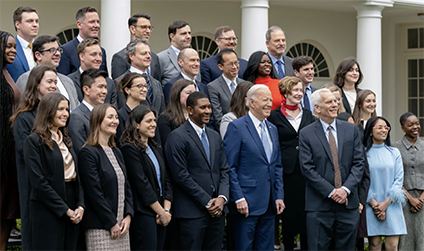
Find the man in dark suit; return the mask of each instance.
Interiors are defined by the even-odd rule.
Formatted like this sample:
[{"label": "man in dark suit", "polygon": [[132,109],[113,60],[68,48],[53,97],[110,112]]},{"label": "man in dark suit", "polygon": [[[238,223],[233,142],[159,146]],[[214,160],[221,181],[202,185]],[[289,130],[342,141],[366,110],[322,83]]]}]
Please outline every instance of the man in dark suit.
[{"label": "man in dark suit", "polygon": [[[142,39],[148,41],[153,30],[153,27],[150,22],[150,16],[146,14],[143,13],[139,14],[135,14],[128,19],[128,24],[131,35],[131,39],[137,38]],[[125,48],[124,48],[113,55],[112,62],[112,79],[116,79],[126,72],[130,67],[130,63],[126,60],[125,55]],[[155,53],[151,52],[151,63],[147,71],[151,76],[157,80],[161,80],[162,76],[159,60],[158,56]]]},{"label": "man in dark suit", "polygon": [[106,80],[108,74],[104,71],[96,69],[88,69],[81,74],[81,89],[84,94],[84,98],[79,106],[71,113],[68,127],[68,133],[72,140],[74,151],[78,155],[88,136],[89,130],[89,125],[90,115],[93,108],[98,105],[104,103],[108,90]]},{"label": "man in dark suit", "polygon": [[[78,70],[68,75],[73,81],[78,95],[78,100],[82,103],[83,97],[82,86],[80,82],[80,77],[83,71],[90,69],[99,69],[103,61],[101,48],[97,39],[90,38],[85,40],[78,44],[77,51],[80,63]],[[106,77],[107,87],[107,95],[104,103],[116,104],[117,101],[116,86],[114,81],[108,77]]]},{"label": "man in dark suit", "polygon": [[311,97],[312,93],[318,89],[311,85],[314,79],[314,70],[313,59],[308,56],[299,56],[293,60],[292,64],[294,73],[301,81],[305,90],[303,98],[301,102],[302,106],[308,109],[314,113],[314,105],[312,104]]},{"label": "man in dark suit", "polygon": [[[80,65],[79,55],[77,51],[77,47],[79,43],[86,39],[91,38],[97,38],[100,30],[100,22],[99,17],[97,11],[94,7],[87,6],[78,10],[76,14],[76,23],[79,30],[79,35],[72,40],[61,46],[63,50],[62,59],[57,70],[60,73],[67,75],[76,71],[79,69]],[[99,69],[107,72],[106,51],[101,47],[101,55],[102,59],[101,64]]]},{"label": "man in dark suit", "polygon": [[[218,47],[218,52],[226,48],[232,49],[234,52],[236,49],[238,39],[234,31],[231,27],[227,26],[221,26],[216,29],[215,34],[215,42]],[[222,70],[218,66],[216,55],[215,55],[208,58],[204,59],[200,62],[200,70],[202,83],[206,85],[213,81],[222,75]],[[239,71],[238,75],[241,79],[247,67],[247,61],[238,57],[239,65]]]},{"label": "man in dark suit", "polygon": [[17,32],[17,36],[15,37],[17,54],[13,63],[14,64],[7,64],[7,69],[14,81],[16,82],[21,75],[26,72],[32,69],[35,65],[35,63],[32,52],[32,43],[34,39],[37,35],[39,30],[39,20],[38,15],[36,10],[30,7],[19,7],[14,11],[13,16],[14,27]]},{"label": "man in dark suit", "polygon": [[206,127],[211,113],[211,106],[206,94],[199,92],[193,92],[186,100],[189,119],[181,126],[170,133],[164,149],[175,184],[173,188],[174,192],[173,216],[176,221],[181,240],[181,246],[183,250],[221,250],[224,228],[224,217],[222,213],[229,194],[228,166],[219,134],[213,130]]},{"label": "man in dark suit", "polygon": [[[59,39],[57,36],[43,35],[34,40],[32,49],[36,63],[40,66],[46,65],[47,66],[51,66],[55,68],[58,66],[61,58],[61,50],[58,43]],[[80,103],[74,83],[70,78],[58,72],[57,77],[57,91],[63,95],[69,100],[70,104],[70,111],[74,110]],[[30,70],[20,76],[16,82],[17,86],[21,91],[23,93],[26,87]]]},{"label": "man in dark suit", "polygon": [[284,31],[280,27],[276,26],[271,26],[267,31],[265,36],[266,38],[266,45],[268,49],[268,53],[273,63],[275,71],[278,73],[280,79],[286,76],[295,76],[293,70],[292,64],[293,58],[283,55],[286,49],[286,39]]},{"label": "man in dark suit", "polygon": [[191,48],[185,48],[179,53],[178,58],[178,64],[181,69],[180,74],[175,78],[166,83],[163,89],[165,99],[165,103],[167,106],[169,99],[170,91],[173,84],[178,80],[182,78],[192,81],[196,84],[196,90],[205,93],[209,97],[208,89],[206,85],[203,84],[199,81],[194,78],[198,75],[199,71],[200,59],[197,51]]},{"label": "man in dark suit", "polygon": [[168,28],[168,35],[171,45],[169,48],[159,53],[158,54],[160,65],[162,72],[162,78],[157,80],[160,80],[163,86],[180,73],[181,69],[178,64],[178,60],[177,59],[178,55],[182,49],[191,47],[191,29],[188,23],[182,20],[178,20],[171,23]]},{"label": "man in dark suit", "polygon": [[[165,109],[165,103],[161,83],[149,74],[147,69],[149,68],[151,61],[151,52],[150,47],[148,41],[136,38],[129,42],[126,48],[126,58],[130,64],[130,68],[123,74],[115,80],[118,86],[120,86],[119,80],[123,78],[127,73],[131,72],[138,73],[145,76],[148,89],[146,100],[148,105],[155,109],[158,114],[162,113]],[[117,95],[118,99],[117,103],[119,108],[124,106],[125,102],[124,96],[122,91],[118,91]]]},{"label": "man in dark suit", "polygon": [[244,80],[237,77],[239,71],[240,65],[237,55],[232,49],[226,48],[219,52],[216,56],[217,63],[220,70],[223,72],[222,75],[207,85],[210,97],[214,119],[214,128],[219,131],[222,116],[229,112],[230,108],[230,102],[235,89],[238,83]]},{"label": "man in dark suit", "polygon": [[283,200],[284,194],[282,177],[283,173],[277,128],[265,119],[270,115],[272,104],[272,97],[271,92],[267,86],[258,84],[250,88],[247,94],[247,104],[250,110],[247,115],[230,123],[224,138],[224,147],[230,170],[230,198],[229,207],[233,226],[232,226],[236,250],[274,250],[274,220],[275,214],[281,214],[285,207]]},{"label": "man in dark suit", "polygon": [[336,98],[329,89],[319,89],[312,94],[312,102],[320,119],[301,130],[299,137],[299,157],[301,170],[306,181],[305,210],[307,214],[307,226],[308,246],[310,250],[328,250],[332,242],[334,250],[355,250],[356,233],[359,220],[359,203],[357,186],[361,181],[364,168],[364,156],[358,129],[353,124],[335,119],[337,115],[338,106]]}]

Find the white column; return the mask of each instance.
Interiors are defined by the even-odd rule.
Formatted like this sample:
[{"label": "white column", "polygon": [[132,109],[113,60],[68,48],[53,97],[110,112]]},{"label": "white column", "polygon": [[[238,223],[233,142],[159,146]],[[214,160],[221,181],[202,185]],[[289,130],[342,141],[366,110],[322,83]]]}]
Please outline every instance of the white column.
[{"label": "white column", "polygon": [[268,51],[265,44],[265,34],[268,28],[268,18],[269,0],[242,0],[241,8],[242,10],[242,25],[241,48],[241,57],[247,60],[252,53],[258,50]]},{"label": "white column", "polygon": [[101,0],[101,18],[100,16],[101,24],[101,46],[106,50],[107,56],[107,65],[109,73],[111,74],[111,62],[113,54],[114,54],[126,46],[129,41],[130,35],[128,28],[128,19],[131,14],[131,0]]},{"label": "white column", "polygon": [[357,11],[357,60],[360,65],[361,70],[364,76],[364,78],[360,86],[361,89],[371,89],[376,95],[377,106],[376,110],[378,115],[382,115],[382,38],[381,24],[382,14],[382,10],[387,6],[391,7],[393,5],[387,4],[383,5],[362,5],[354,6]]}]

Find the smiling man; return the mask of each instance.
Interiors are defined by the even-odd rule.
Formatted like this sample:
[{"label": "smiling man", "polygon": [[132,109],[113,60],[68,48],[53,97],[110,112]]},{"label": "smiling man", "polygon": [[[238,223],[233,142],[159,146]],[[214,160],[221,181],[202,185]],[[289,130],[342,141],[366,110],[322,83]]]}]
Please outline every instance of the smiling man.
[{"label": "smiling man", "polygon": [[290,57],[284,55],[286,48],[286,37],[284,31],[280,27],[276,26],[271,26],[267,31],[265,36],[266,38],[266,45],[268,49],[268,54],[272,61],[276,71],[281,79],[286,76],[294,76],[292,64],[293,59]]},{"label": "smiling man", "polygon": [[328,250],[333,242],[333,250],[355,250],[357,227],[359,223],[359,212],[358,207],[359,203],[357,186],[361,181],[364,168],[364,155],[358,129],[354,124],[336,119],[338,107],[337,100],[331,91],[327,89],[319,89],[312,94],[312,102],[319,117],[317,121],[302,129],[299,136],[299,158],[301,170],[306,181],[305,210],[307,214],[307,238],[309,250]]},{"label": "smiling man", "polygon": [[[76,24],[79,30],[79,33],[77,37],[65,44],[60,47],[63,49],[62,59],[57,70],[60,73],[67,75],[74,72],[79,68],[80,64],[77,51],[77,47],[79,43],[86,39],[91,38],[98,38],[99,33],[100,29],[100,21],[99,16],[97,10],[93,7],[88,6],[82,8],[77,11],[76,16]],[[102,54],[102,58],[101,65],[99,69],[107,72],[106,59],[106,54],[105,50],[101,47]]]},{"label": "smiling man", "polygon": [[302,102],[302,106],[308,109],[314,113],[314,106],[312,105],[311,98],[312,93],[316,91],[318,89],[311,85],[314,79],[314,69],[313,60],[311,57],[307,56],[299,56],[293,60],[292,64],[295,76],[298,77],[301,81],[305,90],[305,91]]}]

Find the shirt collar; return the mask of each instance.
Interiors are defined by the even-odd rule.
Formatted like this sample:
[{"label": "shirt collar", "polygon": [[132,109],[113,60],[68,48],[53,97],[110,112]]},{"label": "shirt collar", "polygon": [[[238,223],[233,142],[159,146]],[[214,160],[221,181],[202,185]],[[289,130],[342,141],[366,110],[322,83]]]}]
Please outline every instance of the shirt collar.
[{"label": "shirt collar", "polygon": [[259,119],[257,119],[249,110],[248,114],[252,121],[255,127],[255,128],[259,128],[259,126],[262,122],[266,121],[265,120],[261,122]]},{"label": "shirt collar", "polygon": [[172,44],[171,47],[176,54],[178,58],[178,56],[179,54],[181,50],[180,50],[174,46]]},{"label": "shirt collar", "polygon": [[79,35],[81,34],[78,34],[77,39],[79,42],[80,44],[84,39]]},{"label": "shirt collar", "polygon": [[306,86],[305,87],[302,83],[302,85],[306,91],[306,88],[309,88],[311,91],[311,84],[310,83]]},{"label": "shirt collar", "polygon": [[188,120],[191,125],[194,129],[200,138],[203,132],[204,130],[205,132],[205,126],[203,126],[203,128],[200,127],[193,122],[192,122],[190,118],[188,118]]},{"label": "shirt collar", "polygon": [[81,67],[80,65],[79,70],[80,74],[82,74],[84,72]]},{"label": "shirt collar", "polygon": [[237,77],[233,80],[231,80],[224,76],[226,75],[222,74],[222,76],[229,87],[232,81],[233,82],[234,82],[237,87],[237,80],[236,82],[237,78]]},{"label": "shirt collar", "polygon": [[[18,39],[18,40],[20,43],[23,49],[24,48],[28,48],[29,42],[24,39],[18,35],[16,36]],[[33,39],[32,42],[34,41]]]},{"label": "shirt collar", "polygon": [[403,136],[401,140],[401,142],[405,145],[406,149],[410,150],[409,149],[414,146],[415,147],[419,150],[422,149],[424,149],[424,141],[423,141],[418,137],[416,142],[415,142],[413,146],[406,137],[407,136]]},{"label": "shirt collar", "polygon": [[132,66],[130,68],[130,72],[134,73],[138,73],[144,75],[142,74],[147,74],[147,71],[144,71],[144,72],[141,70]]},{"label": "shirt collar", "polygon": [[182,75],[184,79],[195,82],[195,79],[194,78],[192,79],[185,74],[181,71],[181,75]]},{"label": "shirt collar", "polygon": [[279,59],[277,59],[274,57],[269,53],[268,52],[269,57],[270,57],[273,64],[275,65],[277,61],[281,61],[283,65],[285,65],[284,56],[283,56]]},{"label": "shirt collar", "polygon": [[94,107],[90,104],[84,100],[82,102],[90,111],[91,112],[92,111]]},{"label": "shirt collar", "polygon": [[335,118],[331,124],[327,124],[327,123],[320,119],[319,120],[325,132],[326,132],[328,128],[328,126],[331,126],[332,127],[332,131],[338,132],[337,131],[336,124],[336,120]]}]

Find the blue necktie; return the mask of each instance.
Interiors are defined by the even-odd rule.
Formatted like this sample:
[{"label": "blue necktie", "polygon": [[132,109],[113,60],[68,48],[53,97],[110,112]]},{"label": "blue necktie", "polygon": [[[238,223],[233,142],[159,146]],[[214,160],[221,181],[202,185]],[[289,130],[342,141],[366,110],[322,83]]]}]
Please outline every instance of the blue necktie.
[{"label": "blue necktie", "polygon": [[277,62],[276,60],[277,70],[280,80],[281,79],[285,77],[284,69],[283,68],[283,64],[282,62],[278,60]]},{"label": "blue necktie", "polygon": [[149,104],[152,105],[153,99],[152,87],[151,87],[149,78],[148,74],[144,73],[142,74],[144,75],[146,79],[146,83],[148,87],[148,91],[147,94]]},{"label": "blue necktie", "polygon": [[210,165],[210,152],[209,145],[208,143],[206,134],[204,130],[203,131],[201,137],[202,144],[206,153],[207,158]]},{"label": "blue necktie", "polygon": [[311,110],[311,108],[309,100],[307,93],[307,92],[309,89],[309,87],[307,87],[306,86],[305,91],[303,98],[304,108],[308,108],[306,109]]},{"label": "blue necktie", "polygon": [[268,135],[265,128],[266,127],[265,122],[261,122],[263,123],[260,123],[261,131],[261,140],[264,147],[265,152],[268,160],[269,163],[271,159],[271,149],[270,144],[268,139]]},{"label": "blue necktie", "polygon": [[232,81],[230,84],[230,90],[232,94],[234,93],[235,89],[235,83]]}]

